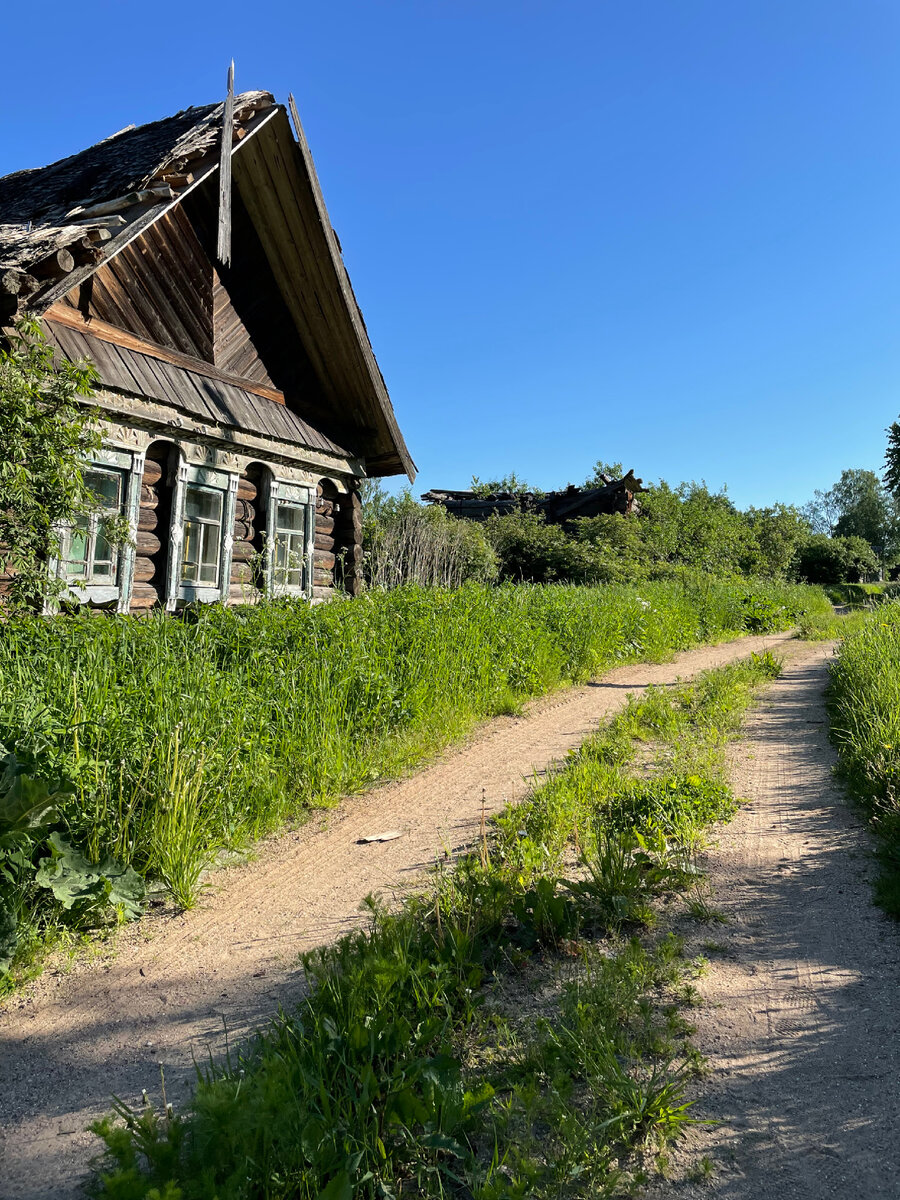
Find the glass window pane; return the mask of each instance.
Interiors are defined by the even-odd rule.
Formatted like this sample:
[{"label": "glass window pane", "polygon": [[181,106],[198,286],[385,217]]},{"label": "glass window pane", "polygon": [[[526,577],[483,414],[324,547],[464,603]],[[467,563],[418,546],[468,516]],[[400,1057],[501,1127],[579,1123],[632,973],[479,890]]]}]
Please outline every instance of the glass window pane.
[{"label": "glass window pane", "polygon": [[198,523],[189,520],[185,526],[185,530],[183,554],[182,575],[183,580],[187,582],[194,582],[198,580],[200,553],[200,545],[202,526]]},{"label": "glass window pane", "polygon": [[277,512],[277,531],[303,531],[305,513],[302,507],[284,504],[279,504]]},{"label": "glass window pane", "polygon": [[107,472],[96,470],[84,471],[83,477],[86,484],[101,503],[104,508],[118,510],[121,505],[122,481],[121,472]]},{"label": "glass window pane", "polygon": [[224,496],[221,491],[190,484],[186,488],[185,505],[185,533],[183,555],[182,578],[184,582],[214,586],[218,585],[222,519]]},{"label": "glass window pane", "polygon": [[71,572],[77,574],[83,574],[87,558],[89,534],[89,518],[80,516],[76,521],[69,538],[67,561],[67,567],[71,568]]},{"label": "glass window pane", "polygon": [[203,529],[203,536],[201,548],[200,577],[201,582],[212,585],[217,584],[218,574],[219,546],[219,527],[207,525]]},{"label": "glass window pane", "polygon": [[95,539],[94,548],[92,577],[101,576],[106,583],[115,577],[116,554],[106,537],[101,524],[98,528]]},{"label": "glass window pane", "polygon": [[185,515],[188,520],[193,519],[209,521],[220,523],[222,514],[222,496],[221,492],[192,485],[188,485],[186,494]]}]

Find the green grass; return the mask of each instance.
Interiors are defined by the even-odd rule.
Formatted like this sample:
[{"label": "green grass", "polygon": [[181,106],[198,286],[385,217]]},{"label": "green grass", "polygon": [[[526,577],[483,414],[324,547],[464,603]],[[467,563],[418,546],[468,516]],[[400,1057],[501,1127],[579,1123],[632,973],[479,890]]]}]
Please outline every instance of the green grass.
[{"label": "green grass", "polygon": [[[54,781],[56,809],[9,858],[0,818],[0,953],[11,923],[18,922],[18,961],[38,930],[78,923],[88,906],[77,903],[64,914],[48,889],[34,886],[34,871],[53,828],[88,861],[130,863],[149,881],[161,882],[184,908],[196,902],[205,868],[220,856],[332,799],[400,773],[491,714],[516,710],[526,698],[627,661],[659,659],[703,641],[784,626],[828,605],[819,589],[747,581],[721,582],[700,576],[677,582],[595,588],[566,586],[466,587],[453,591],[402,589],[312,607],[281,601],[241,609],[205,608],[176,620],[158,613],[147,617],[11,618],[0,625],[0,745],[15,753],[18,769],[29,778]],[[91,907],[92,921],[99,910],[100,880]]]},{"label": "green grass", "polygon": [[830,672],[829,705],[831,736],[839,752],[841,772],[862,805],[879,839],[881,871],[876,887],[876,902],[894,916],[900,918],[900,603],[888,603],[866,616],[862,624],[845,638]]},{"label": "green grass", "polygon": [[652,927],[668,909],[660,899],[697,886],[694,855],[709,825],[730,815],[737,805],[724,780],[722,748],[758,688],[780,670],[771,654],[708,673],[691,686],[655,690],[632,702],[522,804],[502,814],[481,846],[392,913],[373,900],[371,925],[303,959],[311,990],[296,1010],[279,1015],[236,1060],[201,1074],[194,1100],[183,1114],[152,1106],[135,1113],[118,1104],[115,1116],[96,1127],[109,1148],[106,1168],[95,1181],[97,1194],[119,1200],[236,1200],[240,1198],[467,1197],[474,1199],[625,1196],[645,1179],[656,1155],[691,1119],[685,1087],[702,1068],[682,1010],[698,998],[691,981],[703,965],[685,962],[678,938]]}]

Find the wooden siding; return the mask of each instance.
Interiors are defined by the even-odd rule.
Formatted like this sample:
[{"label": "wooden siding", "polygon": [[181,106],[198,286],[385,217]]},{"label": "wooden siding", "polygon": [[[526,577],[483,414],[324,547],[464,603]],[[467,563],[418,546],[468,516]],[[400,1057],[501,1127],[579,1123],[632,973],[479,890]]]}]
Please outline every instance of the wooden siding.
[{"label": "wooden siding", "polygon": [[211,422],[342,457],[346,452],[286,407],[255,395],[243,389],[111,343],[48,318],[43,323],[49,342],[70,359],[86,357],[96,365],[102,385],[166,404],[186,412],[202,423]]},{"label": "wooden siding", "polygon": [[233,374],[271,388],[275,386],[243,321],[235,309],[228,291],[217,272],[214,272],[213,301],[214,359],[217,366]]},{"label": "wooden siding", "polygon": [[214,334],[213,269],[182,207],[177,206],[163,216],[92,275],[86,283],[66,294],[64,303],[79,310],[87,318],[93,317],[130,332],[146,340],[212,363],[214,359]]}]

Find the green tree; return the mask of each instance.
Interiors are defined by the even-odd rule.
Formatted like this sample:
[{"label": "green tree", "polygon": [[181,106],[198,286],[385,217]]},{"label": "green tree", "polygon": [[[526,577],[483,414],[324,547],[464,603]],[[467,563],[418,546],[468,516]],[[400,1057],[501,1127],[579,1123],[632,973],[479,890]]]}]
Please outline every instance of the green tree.
[{"label": "green tree", "polygon": [[875,572],[878,565],[875,555],[867,540],[857,536],[831,537],[825,534],[813,534],[797,553],[796,569],[801,578],[812,584],[829,584],[860,581],[864,577]]},{"label": "green tree", "polygon": [[538,498],[542,497],[546,494],[539,489],[531,486],[526,480],[521,478],[514,471],[498,479],[482,481],[479,477],[473,475],[471,481],[471,489],[475,496],[485,498],[505,493],[512,495],[533,495]]},{"label": "green tree", "polygon": [[62,583],[48,576],[48,560],[59,552],[59,531],[97,503],[82,478],[82,465],[89,454],[100,445],[99,435],[92,426],[93,412],[82,403],[93,395],[97,372],[88,362],[53,361],[53,354],[36,321],[20,321],[5,348],[0,348],[0,573],[9,578],[7,605],[16,608],[31,607],[61,590]]},{"label": "green tree", "polygon": [[896,501],[875,472],[863,469],[847,469],[842,472],[839,480],[826,492],[817,491],[813,502],[804,510],[815,532],[841,537],[861,537],[868,543],[882,564],[893,555],[898,547],[898,533],[900,529]]},{"label": "green tree", "polygon": [[900,421],[895,421],[887,428],[888,442],[885,457],[885,464],[884,483],[896,501],[900,504]]},{"label": "green tree", "polygon": [[582,486],[589,489],[603,487],[607,482],[604,476],[608,476],[615,480],[621,479],[624,474],[624,469],[621,462],[609,463],[601,459],[595,463],[592,475],[587,478]]},{"label": "green tree", "polygon": [[799,548],[808,541],[811,530],[807,520],[798,508],[779,503],[765,508],[750,508],[743,514],[756,545],[754,553],[749,554],[743,565],[749,573],[775,577],[784,577],[790,573]]}]

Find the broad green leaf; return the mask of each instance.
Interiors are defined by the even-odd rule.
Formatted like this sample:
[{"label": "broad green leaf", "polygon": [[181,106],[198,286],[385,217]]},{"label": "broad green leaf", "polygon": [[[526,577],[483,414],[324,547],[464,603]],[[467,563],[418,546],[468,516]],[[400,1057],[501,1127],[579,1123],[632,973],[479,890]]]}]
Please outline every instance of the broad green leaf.
[{"label": "broad green leaf", "polygon": [[347,1172],[339,1172],[318,1195],[317,1200],[353,1200],[353,1188]]}]

